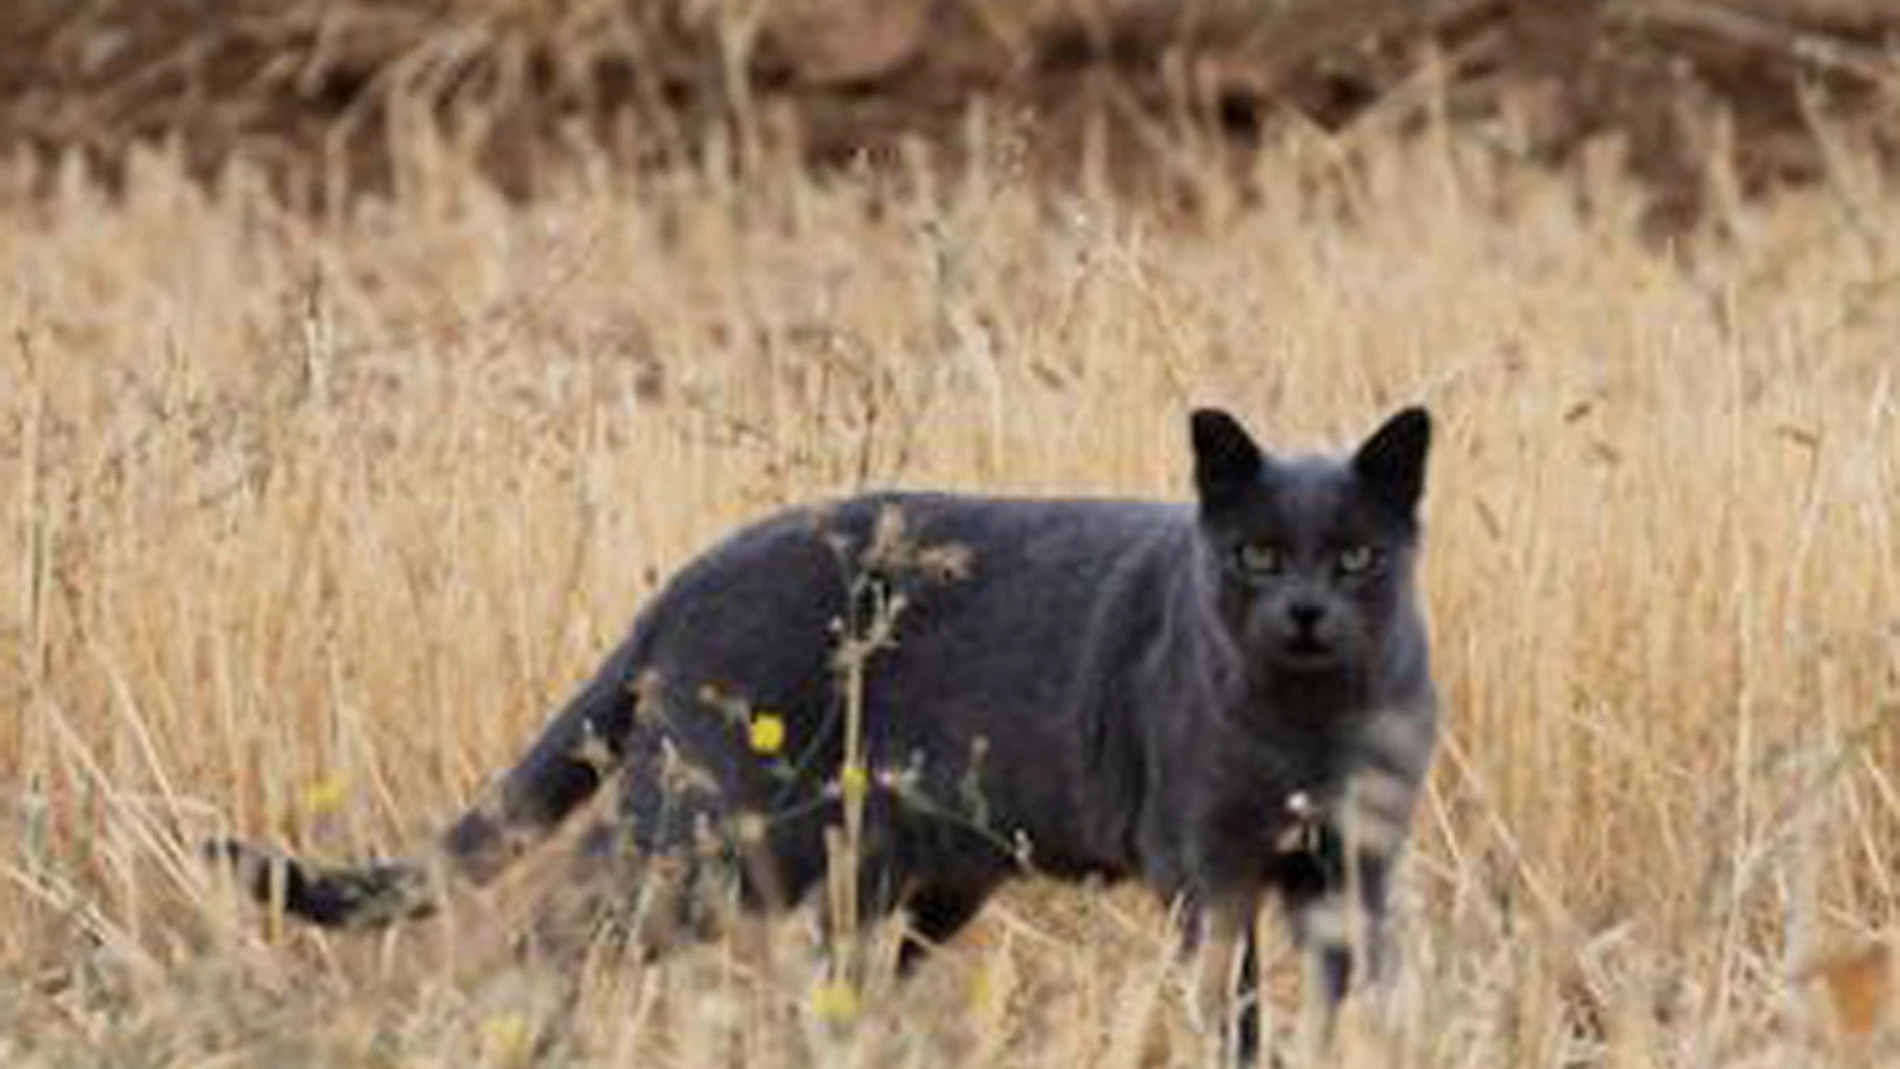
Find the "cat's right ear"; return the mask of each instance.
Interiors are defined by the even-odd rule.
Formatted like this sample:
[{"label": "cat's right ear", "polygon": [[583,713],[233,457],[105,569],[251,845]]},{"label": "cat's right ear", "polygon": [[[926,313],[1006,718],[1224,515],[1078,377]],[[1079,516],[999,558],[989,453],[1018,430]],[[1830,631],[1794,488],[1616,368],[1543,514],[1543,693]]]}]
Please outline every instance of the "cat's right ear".
[{"label": "cat's right ear", "polygon": [[1196,486],[1203,505],[1217,505],[1230,501],[1260,480],[1266,461],[1265,454],[1241,424],[1228,413],[1219,409],[1204,408],[1193,411],[1190,422]]}]

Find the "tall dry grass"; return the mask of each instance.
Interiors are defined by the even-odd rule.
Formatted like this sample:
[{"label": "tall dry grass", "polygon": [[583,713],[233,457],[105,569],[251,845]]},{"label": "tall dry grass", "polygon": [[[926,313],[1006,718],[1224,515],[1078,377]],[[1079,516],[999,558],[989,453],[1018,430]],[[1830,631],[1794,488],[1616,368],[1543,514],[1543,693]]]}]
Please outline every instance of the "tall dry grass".
[{"label": "tall dry grass", "polygon": [[437,827],[513,754],[668,571],[739,521],[781,503],[881,484],[1177,496],[1185,492],[1184,412],[1196,401],[1229,404],[1277,444],[1342,443],[1400,400],[1425,399],[1443,420],[1430,497],[1429,594],[1449,731],[1407,876],[1407,976],[1386,1002],[1384,1030],[1349,1020],[1347,1062],[1433,1066],[1707,1066],[1833,1064],[1842,1041],[1802,970],[1819,955],[1877,937],[1893,921],[1900,799],[1892,773],[1900,624],[1895,374],[1900,205],[1849,157],[1813,197],[1729,210],[1714,235],[1665,258],[1635,238],[1636,192],[1614,179],[1493,174],[1443,140],[1378,151],[1334,194],[1304,193],[1293,175],[1327,166],[1296,146],[1262,162],[1262,204],[1180,226],[1086,195],[1055,204],[992,173],[938,184],[782,182],[744,191],[708,177],[585,178],[532,207],[505,204],[450,155],[417,149],[399,200],[323,223],[280,213],[240,178],[209,194],[161,157],[143,160],[119,203],[72,179],[51,203],[10,202],[0,226],[0,494],[0,697],[0,1062],[10,1065],[938,1065],[1194,1064],[1200,1054],[1170,990],[1161,916],[1140,894],[1026,885],[913,985],[874,984],[854,1030],[824,1023],[798,925],[779,926],[764,965],[718,945],[655,965],[595,960],[580,985],[509,954],[487,909],[532,899],[527,885],[390,936],[330,937],[272,926],[206,878],[191,856],[200,835],[234,828],[332,857],[401,849]]}]

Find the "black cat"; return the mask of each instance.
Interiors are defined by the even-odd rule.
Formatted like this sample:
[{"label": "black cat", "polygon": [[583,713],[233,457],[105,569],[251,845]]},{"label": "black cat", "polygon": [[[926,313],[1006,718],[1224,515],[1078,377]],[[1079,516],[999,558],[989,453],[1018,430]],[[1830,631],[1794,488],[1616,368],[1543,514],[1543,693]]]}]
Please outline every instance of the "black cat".
[{"label": "black cat", "polygon": [[219,845],[252,891],[319,925],[371,925],[429,910],[436,868],[480,883],[550,830],[613,775],[620,778],[621,810],[587,837],[581,864],[622,857],[626,880],[697,871],[723,856],[747,905],[786,906],[804,899],[827,871],[826,835],[849,803],[862,812],[859,897],[867,919],[901,908],[909,922],[904,962],[968,923],[998,884],[1027,869],[1060,877],[1140,878],[1180,907],[1188,945],[1200,950],[1202,993],[1245,1048],[1254,1042],[1250,1000],[1233,1001],[1234,981],[1254,985],[1253,918],[1269,893],[1282,900],[1327,1006],[1343,998],[1356,957],[1376,968],[1384,956],[1387,881],[1435,745],[1435,700],[1413,571],[1431,420],[1417,407],[1397,413],[1349,457],[1272,458],[1225,412],[1198,410],[1191,420],[1197,503],[1035,500],[887,493],[785,512],[742,530],[685,567],[636,619],[631,634],[483,803],[445,833],[439,866],[416,860],[331,869],[278,858],[234,842]]}]

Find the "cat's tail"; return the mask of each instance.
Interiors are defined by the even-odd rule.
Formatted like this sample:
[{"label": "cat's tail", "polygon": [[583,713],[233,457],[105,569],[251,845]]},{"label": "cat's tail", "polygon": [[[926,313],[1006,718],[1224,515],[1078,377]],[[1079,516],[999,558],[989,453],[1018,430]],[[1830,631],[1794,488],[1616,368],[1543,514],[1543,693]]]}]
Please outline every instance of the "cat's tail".
[{"label": "cat's tail", "polygon": [[483,885],[555,830],[562,820],[592,796],[623,759],[636,718],[638,699],[630,649],[623,649],[568,703],[486,798],[459,818],[424,857],[347,866],[317,865],[233,839],[207,843],[205,853],[215,862],[229,866],[245,893],[262,904],[280,904],[286,914],[324,927],[373,928],[433,912],[439,902],[444,876]]}]

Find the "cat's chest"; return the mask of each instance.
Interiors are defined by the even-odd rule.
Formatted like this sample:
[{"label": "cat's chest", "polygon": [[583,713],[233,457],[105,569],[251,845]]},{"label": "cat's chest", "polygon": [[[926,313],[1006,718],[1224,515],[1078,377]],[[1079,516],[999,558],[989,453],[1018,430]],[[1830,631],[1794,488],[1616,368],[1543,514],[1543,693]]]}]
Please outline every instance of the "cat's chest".
[{"label": "cat's chest", "polygon": [[1263,717],[1254,724],[1210,733],[1204,755],[1209,767],[1217,771],[1215,784],[1219,790],[1259,800],[1295,792],[1324,793],[1344,780],[1359,748],[1354,718],[1324,718]]},{"label": "cat's chest", "polygon": [[1306,878],[1313,863],[1337,852],[1339,813],[1352,776],[1353,758],[1348,746],[1309,739],[1271,745],[1262,740],[1249,745],[1232,742],[1209,755],[1188,834],[1198,842],[1197,854],[1216,882],[1281,884]]}]

